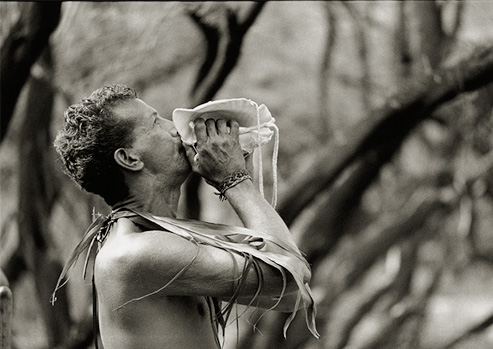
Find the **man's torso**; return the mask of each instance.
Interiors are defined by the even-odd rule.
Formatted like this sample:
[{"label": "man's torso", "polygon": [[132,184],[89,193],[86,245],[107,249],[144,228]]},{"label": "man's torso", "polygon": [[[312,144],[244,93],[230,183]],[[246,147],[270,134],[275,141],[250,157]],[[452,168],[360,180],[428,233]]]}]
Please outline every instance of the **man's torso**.
[{"label": "man's torso", "polygon": [[[155,290],[150,290],[137,299],[133,300],[134,296],[129,296],[132,287],[138,287],[139,279],[132,284],[123,285],[118,279],[118,270],[110,270],[104,267],[112,255],[111,250],[116,244],[118,237],[122,232],[120,223],[120,231],[110,233],[96,259],[95,280],[97,295],[98,315],[101,337],[105,349],[119,348],[117,349],[144,348],[152,349],[177,348],[192,348],[217,349],[217,344],[214,334],[209,306],[206,297],[195,297],[166,295],[164,291],[151,294]],[[127,223],[122,225],[127,229],[132,226]],[[127,232],[123,233],[139,234],[137,232]]]}]

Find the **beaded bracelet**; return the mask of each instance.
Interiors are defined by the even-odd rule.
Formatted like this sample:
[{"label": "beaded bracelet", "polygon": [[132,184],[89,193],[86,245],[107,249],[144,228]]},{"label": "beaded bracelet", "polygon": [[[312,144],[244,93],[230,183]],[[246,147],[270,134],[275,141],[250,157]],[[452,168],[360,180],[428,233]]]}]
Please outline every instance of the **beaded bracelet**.
[{"label": "beaded bracelet", "polygon": [[245,168],[241,170],[237,170],[225,177],[221,183],[217,184],[210,181],[206,180],[206,182],[214,187],[219,191],[215,194],[219,196],[220,201],[226,200],[225,192],[229,189],[244,181],[248,179],[253,180],[249,173]]}]

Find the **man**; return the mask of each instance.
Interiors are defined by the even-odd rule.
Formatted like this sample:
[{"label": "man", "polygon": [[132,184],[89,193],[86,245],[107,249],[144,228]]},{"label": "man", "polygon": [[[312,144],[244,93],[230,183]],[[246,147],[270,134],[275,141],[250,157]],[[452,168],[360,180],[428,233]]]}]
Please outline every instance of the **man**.
[{"label": "man", "polygon": [[[255,188],[246,169],[246,161],[239,146],[237,121],[196,119],[194,123],[197,142],[195,148],[184,146],[172,122],[163,118],[126,86],[112,85],[95,91],[80,103],[69,107],[65,114],[65,125],[56,138],[55,146],[65,166],[66,173],[86,190],[101,195],[114,210],[110,216],[93,223],[68,266],[83,249],[97,241],[98,249],[94,264],[93,284],[95,296],[95,314],[99,322],[98,329],[105,349],[148,348],[218,348],[217,326],[223,315],[228,315],[234,302],[269,309],[294,313],[301,307],[308,309],[307,316],[313,318],[313,303],[308,285],[310,270],[293,241],[282,219]],[[175,219],[181,186],[191,171],[198,173],[209,183],[215,186],[230,203],[247,229]],[[315,335],[314,322],[307,322]],[[227,302],[221,311],[218,301]]]}]

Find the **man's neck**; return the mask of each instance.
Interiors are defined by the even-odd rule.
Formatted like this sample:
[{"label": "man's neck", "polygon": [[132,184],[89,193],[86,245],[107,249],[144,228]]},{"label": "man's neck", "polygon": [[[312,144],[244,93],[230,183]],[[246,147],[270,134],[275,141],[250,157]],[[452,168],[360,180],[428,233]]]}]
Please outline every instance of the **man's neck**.
[{"label": "man's neck", "polygon": [[126,199],[119,202],[112,207],[115,208],[124,207],[143,212],[148,212],[158,216],[171,217],[175,218],[177,213],[178,203],[180,195],[180,187],[172,187],[153,185],[153,186],[130,189],[130,194]]}]

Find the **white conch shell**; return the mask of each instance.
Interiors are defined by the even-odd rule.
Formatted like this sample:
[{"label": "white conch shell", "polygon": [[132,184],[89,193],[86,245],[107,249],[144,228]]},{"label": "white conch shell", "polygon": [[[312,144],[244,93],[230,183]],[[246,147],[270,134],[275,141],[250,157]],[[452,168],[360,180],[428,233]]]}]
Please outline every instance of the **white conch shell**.
[{"label": "white conch shell", "polygon": [[213,101],[202,104],[192,109],[178,108],[173,111],[172,118],[176,128],[182,139],[185,144],[192,145],[196,143],[196,139],[192,121],[199,117],[206,119],[212,118],[216,120],[221,118],[227,120],[232,119],[237,121],[240,125],[239,134],[239,140],[241,149],[245,152],[250,153],[256,148],[269,142],[275,132],[270,128],[276,128],[275,121],[267,107],[263,103],[259,106],[254,101],[244,98],[237,98],[233,99],[226,99]]},{"label": "white conch shell", "polygon": [[[266,106],[262,104],[260,106],[252,100],[244,98],[236,98],[211,101],[200,105],[192,109],[178,108],[173,111],[172,118],[174,124],[183,142],[188,145],[193,146],[197,141],[194,131],[193,120],[199,117],[206,119],[210,118],[215,119],[236,120],[239,124],[239,141],[241,149],[246,153],[252,153],[254,149],[268,143],[271,139],[275,131],[277,132],[275,142],[272,160],[273,178],[273,191],[271,204],[275,208],[277,200],[277,162],[279,143],[279,131],[275,123],[275,120]],[[263,180],[262,157],[260,153],[258,167],[259,189],[263,196]]]}]

